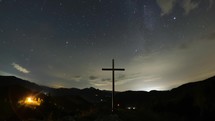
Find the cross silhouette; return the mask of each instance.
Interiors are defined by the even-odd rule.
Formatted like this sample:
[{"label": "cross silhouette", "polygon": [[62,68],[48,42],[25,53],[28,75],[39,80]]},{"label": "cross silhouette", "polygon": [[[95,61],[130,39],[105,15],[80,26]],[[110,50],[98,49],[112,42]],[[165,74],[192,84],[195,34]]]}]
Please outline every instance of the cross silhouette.
[{"label": "cross silhouette", "polygon": [[115,81],[115,71],[125,71],[125,69],[121,68],[115,68],[114,65],[114,59],[112,59],[112,68],[102,68],[103,71],[112,71],[112,112],[114,112],[114,102],[115,88],[115,83],[114,85]]}]

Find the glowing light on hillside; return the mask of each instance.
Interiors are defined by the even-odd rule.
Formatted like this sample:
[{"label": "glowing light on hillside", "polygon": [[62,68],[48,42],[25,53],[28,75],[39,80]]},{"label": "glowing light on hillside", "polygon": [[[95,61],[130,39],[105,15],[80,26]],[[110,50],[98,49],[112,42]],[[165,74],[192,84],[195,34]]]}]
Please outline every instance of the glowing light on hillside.
[{"label": "glowing light on hillside", "polygon": [[43,99],[38,98],[30,96],[26,97],[26,98],[19,101],[19,104],[27,106],[35,106],[33,107],[37,106],[40,106],[43,101]]},{"label": "glowing light on hillside", "polygon": [[27,103],[33,103],[32,97],[27,97],[26,101],[24,102]]}]

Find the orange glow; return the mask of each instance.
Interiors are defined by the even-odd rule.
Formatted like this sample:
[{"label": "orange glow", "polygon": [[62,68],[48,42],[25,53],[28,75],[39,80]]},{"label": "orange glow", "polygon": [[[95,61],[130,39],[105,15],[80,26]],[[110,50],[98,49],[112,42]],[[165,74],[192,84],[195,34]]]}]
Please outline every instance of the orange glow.
[{"label": "orange glow", "polygon": [[21,100],[20,99],[19,104],[27,106],[40,106],[43,101],[42,99],[33,97],[31,96],[27,97],[23,100]]},{"label": "orange glow", "polygon": [[32,103],[33,102],[32,97],[28,97],[26,100],[26,103]]}]

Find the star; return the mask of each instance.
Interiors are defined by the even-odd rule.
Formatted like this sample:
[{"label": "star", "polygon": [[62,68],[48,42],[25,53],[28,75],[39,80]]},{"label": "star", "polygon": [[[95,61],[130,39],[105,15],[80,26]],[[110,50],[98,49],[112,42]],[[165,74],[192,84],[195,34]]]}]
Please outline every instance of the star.
[{"label": "star", "polygon": [[[195,4],[189,0],[185,4],[184,0],[151,0],[123,0],[119,1],[115,0],[94,0],[90,1],[86,0],[56,0],[53,2],[50,0],[45,0],[26,2],[22,0],[0,0],[1,17],[0,22],[0,73],[2,71],[22,77],[19,73],[12,71],[10,62],[17,61],[21,65],[27,65],[28,68],[36,70],[25,74],[30,81],[34,80],[42,85],[51,86],[59,80],[69,88],[74,87],[79,88],[94,87],[100,89],[110,89],[111,86],[102,80],[106,79],[108,75],[103,74],[99,67],[104,66],[110,62],[108,61],[114,58],[120,66],[128,68],[125,74],[126,79],[120,80],[117,89],[122,90],[142,90],[155,87],[161,87],[167,89],[175,85],[190,81],[196,81],[202,78],[199,74],[209,77],[213,74],[215,69],[214,64],[215,41],[214,32],[215,27],[213,11],[215,10],[215,5],[212,1],[208,7],[208,2],[199,1],[206,4]],[[98,77],[92,82],[88,77],[93,75]],[[77,78],[69,79],[80,74],[80,82],[76,82]],[[53,65],[53,69],[45,68],[49,65]],[[72,76],[62,76],[66,72]],[[185,15],[183,11],[187,11]]]}]

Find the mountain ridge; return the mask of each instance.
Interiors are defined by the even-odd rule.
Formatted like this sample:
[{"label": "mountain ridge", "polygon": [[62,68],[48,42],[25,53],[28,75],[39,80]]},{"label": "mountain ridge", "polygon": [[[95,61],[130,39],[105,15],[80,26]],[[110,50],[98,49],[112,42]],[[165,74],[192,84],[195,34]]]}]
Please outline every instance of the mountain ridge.
[{"label": "mountain ridge", "polygon": [[[192,120],[201,121],[212,119],[215,119],[214,113],[215,111],[215,76],[204,80],[196,82],[192,82],[185,84],[173,89],[164,91],[156,91],[154,90],[149,92],[143,91],[133,91],[115,92],[115,105],[117,117],[123,121],[140,121],[144,120],[157,121],[161,120],[170,121],[174,120],[177,121],[188,121]],[[2,84],[0,86],[0,120],[6,120],[12,116],[12,120],[20,121],[15,118],[18,112],[22,112],[22,110],[28,110],[22,107],[16,107],[19,99],[26,95],[31,94],[36,94],[45,100],[46,103],[44,103],[41,109],[38,109],[39,112],[45,112],[44,115],[39,113],[38,115],[42,116],[43,118],[47,118],[47,116],[50,112],[55,114],[58,117],[52,116],[53,119],[58,118],[64,117],[68,115],[74,117],[78,121],[89,121],[96,120],[96,118],[103,117],[106,115],[111,114],[111,91],[100,90],[93,88],[80,89],[74,88],[65,88],[55,89],[47,87],[40,86],[34,83],[29,82],[15,77],[6,77],[0,76],[0,80]],[[20,118],[24,119],[28,118],[25,113],[21,114],[18,113]],[[33,115],[36,112],[31,111],[34,118],[38,118]],[[47,91],[50,92],[43,93]],[[13,114],[14,109],[15,113]],[[3,81],[5,82],[3,85]],[[13,107],[11,110],[11,106]]]},{"label": "mountain ridge", "polygon": [[[55,88],[47,86],[37,84],[37,83],[29,81],[29,80],[22,79],[15,76],[1,76],[0,74],[0,80],[3,80],[7,78],[7,81],[3,83],[2,82],[0,86],[4,86],[18,84],[29,84],[40,87],[52,89],[59,90],[97,90],[110,92],[112,90],[103,90],[97,89],[93,87],[89,87],[81,89],[73,87],[71,88]],[[161,91],[170,91],[175,90],[175,89],[184,87],[190,85],[195,85],[197,83],[201,83],[205,81],[206,80],[215,80],[215,76],[211,76],[213,77],[206,78],[206,79],[193,82],[189,82],[184,84],[182,84],[169,90],[152,90],[148,91],[140,90],[132,90],[118,91],[115,92],[129,92],[131,91],[134,92],[146,92]],[[19,82],[16,82],[17,80]],[[15,79],[16,81],[14,81]],[[19,83],[20,82],[22,83]]]}]

